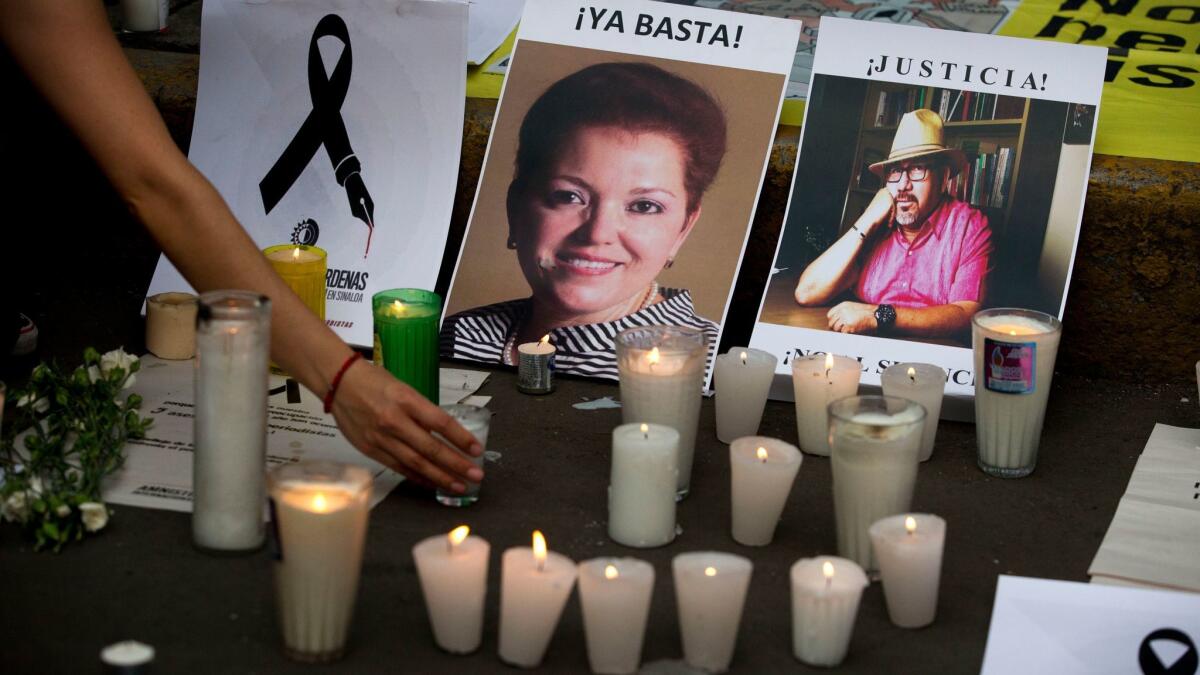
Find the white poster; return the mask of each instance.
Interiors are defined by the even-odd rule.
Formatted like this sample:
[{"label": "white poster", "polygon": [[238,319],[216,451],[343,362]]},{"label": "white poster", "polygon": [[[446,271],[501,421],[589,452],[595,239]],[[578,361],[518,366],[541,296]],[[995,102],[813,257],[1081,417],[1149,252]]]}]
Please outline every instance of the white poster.
[{"label": "white poster", "polygon": [[1087,185],[1096,117],[1105,71],[1106,50],[1100,48],[833,18],[824,18],[791,193],[770,279],[765,289],[751,344],[781,357],[777,374],[790,375],[791,359],[821,352],[845,355],[861,361],[863,385],[877,385],[886,366],[901,361],[928,362],[946,369],[948,396],[973,397],[974,378],[970,337],[972,316],[981,309],[1020,306],[1062,318]]},{"label": "white poster", "polygon": [[[190,159],[216,187],[259,247],[288,243],[314,244],[328,252],[326,321],[341,337],[356,345],[372,345],[371,294],[398,287],[433,288],[443,255],[457,182],[465,93],[467,3],[426,0],[292,0],[250,4],[240,0],[209,0],[203,5],[200,76]],[[148,293],[190,288],[172,264],[161,258]]]}]

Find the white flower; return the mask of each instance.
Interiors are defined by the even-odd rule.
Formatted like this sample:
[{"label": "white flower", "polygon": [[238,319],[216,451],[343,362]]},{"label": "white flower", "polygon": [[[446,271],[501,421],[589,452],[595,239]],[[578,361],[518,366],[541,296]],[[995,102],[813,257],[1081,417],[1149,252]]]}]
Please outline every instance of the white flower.
[{"label": "white flower", "polygon": [[108,512],[107,508],[103,503],[93,502],[84,502],[78,506],[85,529],[89,532],[95,532],[105,527],[108,520]]},{"label": "white flower", "polygon": [[32,401],[34,410],[39,413],[44,412],[49,409],[49,402],[47,397],[43,397],[33,402],[33,393],[31,392],[19,398],[16,404],[17,407],[23,407],[28,406]]},{"label": "white flower", "polygon": [[0,515],[5,521],[22,523],[28,518],[30,506],[26,493],[23,491],[16,491],[9,495],[7,499],[0,506]]},{"label": "white flower", "polygon": [[131,355],[118,348],[102,355],[100,362],[100,370],[106,376],[115,368],[120,368],[124,370],[128,377],[123,388],[128,388],[132,386],[135,380],[135,376],[129,373],[131,365],[139,360],[137,356]]},{"label": "white flower", "polygon": [[95,383],[101,376],[101,372],[98,367],[93,365],[87,368],[87,373],[90,383]]},{"label": "white flower", "polygon": [[71,511],[70,505],[65,504],[60,504],[55,510],[55,512],[60,518],[64,518],[70,515]]},{"label": "white flower", "polygon": [[36,476],[30,480],[29,488],[29,492],[35,497],[41,496],[44,490],[44,483],[40,477]]}]

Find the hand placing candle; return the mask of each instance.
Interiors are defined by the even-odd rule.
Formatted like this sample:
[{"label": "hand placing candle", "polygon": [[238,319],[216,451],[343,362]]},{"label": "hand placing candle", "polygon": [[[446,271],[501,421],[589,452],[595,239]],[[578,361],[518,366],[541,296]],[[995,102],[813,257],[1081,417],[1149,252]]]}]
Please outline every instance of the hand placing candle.
[{"label": "hand placing candle", "polygon": [[723,442],[730,443],[739,438],[757,434],[778,360],[775,356],[764,351],[745,347],[733,347],[725,354],[717,356],[714,371],[716,420],[717,438]]},{"label": "hand placing candle", "polygon": [[802,461],[802,455],[796,447],[777,439],[756,436],[735,439],[730,448],[732,512],[732,535],[735,541],[748,546],[763,546],[770,543]]},{"label": "hand placing candle", "polygon": [[[489,410],[483,407],[466,404],[451,404],[440,407],[468,431],[486,450],[492,414]],[[439,503],[447,506],[458,507],[469,506],[479,500],[480,484],[467,482],[465,493],[460,494],[444,491],[440,488],[435,491],[435,497]],[[483,468],[484,457],[481,453],[479,456],[466,456],[476,467]],[[435,434],[441,440],[441,434]],[[446,445],[453,446],[447,441]]]},{"label": "hand placing candle", "polygon": [[673,572],[685,661],[689,666],[715,673],[723,672],[728,669],[736,644],[738,630],[753,566],[750,560],[733,554],[714,552],[694,552],[677,555],[673,561]]},{"label": "hand placing candle", "polygon": [[946,378],[946,372],[941,368],[931,364],[915,363],[899,363],[888,367],[881,376],[882,391],[884,395],[909,399],[923,406],[927,412],[922,433],[919,461],[924,462],[932,456],[944,393]]},{"label": "hand placing candle", "polygon": [[857,360],[842,356],[826,354],[794,359],[792,363],[794,395],[800,448],[807,453],[825,456],[830,454],[828,431],[828,406],[832,401],[854,395],[857,391],[862,369]]},{"label": "hand placing candle", "polygon": [[447,535],[436,535],[423,540],[413,547],[412,551],[435,639],[439,647],[451,653],[464,654],[475,651],[481,644],[486,583],[490,545],[482,538],[469,534],[469,527],[464,525],[456,528]]},{"label": "hand placing candle", "polygon": [[554,358],[556,350],[549,342],[550,337],[547,333],[539,342],[524,343],[518,346],[518,390],[523,393],[538,395],[551,393],[554,389],[553,380]]},{"label": "hand placing candle", "polygon": [[869,582],[861,567],[852,561],[840,557],[823,556],[798,560],[790,571],[793,623],[793,649],[795,657],[802,662],[815,666],[830,667],[838,665],[844,660],[848,649],[862,592]]},{"label": "hand placing candle", "polygon": [[598,558],[581,563],[579,567],[580,596],[589,663],[593,673],[615,675],[631,674],[638,671],[644,634],[647,621],[655,575],[653,566],[646,562],[632,558]]},{"label": "hand placing candle", "polygon": [[609,520],[609,535],[614,541],[627,546],[642,548],[660,546],[672,542],[676,533],[676,498],[679,434],[673,427],[657,424],[634,424],[619,425],[612,433],[612,463],[608,496]]},{"label": "hand placing candle", "polygon": [[502,581],[500,606],[499,655],[502,660],[512,665],[529,668],[540,665],[576,579],[577,568],[574,562],[564,556],[548,551],[544,537],[540,531],[534,531],[532,548],[516,547],[505,550],[502,559]]},{"label": "hand placing candle", "polygon": [[926,514],[900,514],[877,520],[868,530],[881,573],[883,588],[889,615],[894,624],[903,628],[918,628],[932,623],[935,619],[945,536],[946,522],[938,516]]}]

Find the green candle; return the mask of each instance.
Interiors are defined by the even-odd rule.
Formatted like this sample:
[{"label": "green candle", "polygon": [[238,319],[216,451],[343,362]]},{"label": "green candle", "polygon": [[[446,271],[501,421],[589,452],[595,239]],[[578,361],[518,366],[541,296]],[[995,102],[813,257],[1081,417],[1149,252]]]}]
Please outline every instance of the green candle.
[{"label": "green candle", "polygon": [[372,299],[374,319],[374,362],[383,367],[396,377],[411,386],[435,404],[439,403],[439,365],[438,324],[442,307],[442,298],[434,292],[414,289],[394,289],[376,293]]}]

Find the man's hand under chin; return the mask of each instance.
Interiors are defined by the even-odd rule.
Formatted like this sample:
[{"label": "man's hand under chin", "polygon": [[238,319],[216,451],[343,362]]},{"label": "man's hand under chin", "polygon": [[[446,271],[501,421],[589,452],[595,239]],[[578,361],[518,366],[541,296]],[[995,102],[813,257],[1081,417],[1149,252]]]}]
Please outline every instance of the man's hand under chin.
[{"label": "man's hand under chin", "polygon": [[835,306],[827,312],[828,325],[831,330],[844,333],[862,333],[875,331],[879,326],[875,317],[876,305],[846,301]]}]

